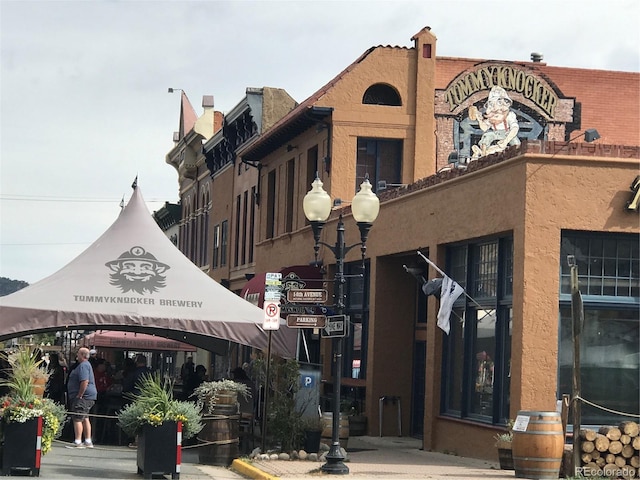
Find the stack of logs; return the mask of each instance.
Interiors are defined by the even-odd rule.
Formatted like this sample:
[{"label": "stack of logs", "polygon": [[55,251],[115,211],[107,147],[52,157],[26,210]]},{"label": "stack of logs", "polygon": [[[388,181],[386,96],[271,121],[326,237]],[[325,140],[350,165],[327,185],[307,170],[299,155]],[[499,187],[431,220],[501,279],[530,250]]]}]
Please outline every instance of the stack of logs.
[{"label": "stack of logs", "polygon": [[580,430],[580,442],[582,466],[593,471],[620,472],[620,478],[639,478],[640,470],[640,430],[638,422],[624,421],[618,426],[603,426],[597,431],[586,429]]}]

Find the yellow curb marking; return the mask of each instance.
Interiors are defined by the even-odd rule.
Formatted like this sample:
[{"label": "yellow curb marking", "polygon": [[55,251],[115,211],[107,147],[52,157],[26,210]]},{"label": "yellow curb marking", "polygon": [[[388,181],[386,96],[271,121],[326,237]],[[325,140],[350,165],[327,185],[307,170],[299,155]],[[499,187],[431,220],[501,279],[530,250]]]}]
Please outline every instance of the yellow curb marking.
[{"label": "yellow curb marking", "polygon": [[280,477],[270,475],[264,472],[250,464],[238,459],[234,459],[232,463],[231,468],[239,473],[249,477],[255,480],[278,480]]}]

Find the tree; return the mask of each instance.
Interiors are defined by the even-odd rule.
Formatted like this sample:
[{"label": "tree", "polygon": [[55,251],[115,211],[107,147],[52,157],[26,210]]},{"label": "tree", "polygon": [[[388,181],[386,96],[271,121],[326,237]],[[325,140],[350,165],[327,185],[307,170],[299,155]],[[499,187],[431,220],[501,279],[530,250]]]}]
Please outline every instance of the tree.
[{"label": "tree", "polygon": [[30,285],[27,282],[19,280],[14,280],[4,277],[0,277],[0,296],[8,295],[28,286]]}]

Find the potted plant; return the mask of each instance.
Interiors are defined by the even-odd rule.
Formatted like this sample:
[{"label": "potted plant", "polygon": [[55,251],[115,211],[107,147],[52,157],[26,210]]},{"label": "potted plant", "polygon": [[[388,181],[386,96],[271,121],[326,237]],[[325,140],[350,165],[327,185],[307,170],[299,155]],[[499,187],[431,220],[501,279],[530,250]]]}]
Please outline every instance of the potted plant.
[{"label": "potted plant", "polygon": [[226,466],[230,465],[234,459],[239,456],[239,437],[240,421],[238,395],[248,399],[252,396],[249,385],[228,379],[218,381],[204,382],[194,389],[192,396],[196,398],[196,405],[203,413],[204,427],[200,439],[208,444],[199,448],[199,459],[201,463],[208,464]]},{"label": "potted plant", "polygon": [[493,437],[496,441],[495,445],[498,449],[500,468],[504,470],[514,470],[514,466],[512,454],[512,446],[513,434],[512,429],[514,421],[510,420],[507,426],[508,428],[507,432],[498,434]]},{"label": "potted plant", "polygon": [[247,399],[251,397],[251,392],[248,385],[228,379],[223,380],[204,382],[194,389],[192,396],[196,398],[196,403],[205,414],[212,414],[216,405],[234,405],[237,409],[238,394]]},{"label": "potted plant", "polygon": [[365,414],[360,411],[361,404],[355,400],[350,401],[345,399],[341,404],[341,413],[348,416],[349,436],[361,436],[366,435],[367,425],[367,418]]},{"label": "potted plant", "polygon": [[315,416],[311,416],[302,418],[301,424],[304,435],[304,442],[303,449],[308,453],[315,453],[319,451],[321,438],[323,427],[323,423],[321,417],[313,415]]},{"label": "potted plant", "polygon": [[138,473],[144,474],[146,478],[151,478],[151,474],[162,472],[176,478],[179,473],[181,441],[194,437],[203,428],[199,408],[191,402],[174,400],[172,393],[173,389],[170,381],[162,381],[157,374],[142,375],[137,385],[140,393],[131,395],[132,402],[124,407],[118,414],[118,424],[126,434],[137,437],[137,461]]},{"label": "potted plant", "polygon": [[298,361],[294,359],[284,359],[272,356],[270,362],[269,375],[267,379],[267,356],[259,356],[254,360],[252,371],[261,385],[268,389],[268,399],[266,419],[265,448],[278,448],[283,452],[287,453],[300,448],[303,444],[304,434],[302,424],[303,413],[304,408],[296,404],[296,394],[300,388],[300,367]]},{"label": "potted plant", "polygon": [[49,399],[43,399],[33,387],[33,378],[39,375],[46,379],[46,374],[40,367],[42,361],[36,351],[28,346],[21,346],[16,350],[2,356],[9,366],[6,372],[5,379],[0,382],[9,392],[0,399],[0,413],[2,436],[4,446],[2,452],[2,472],[6,475],[15,469],[30,470],[32,474],[39,475],[40,456],[49,452],[54,439],[60,436],[66,417],[65,408]]}]

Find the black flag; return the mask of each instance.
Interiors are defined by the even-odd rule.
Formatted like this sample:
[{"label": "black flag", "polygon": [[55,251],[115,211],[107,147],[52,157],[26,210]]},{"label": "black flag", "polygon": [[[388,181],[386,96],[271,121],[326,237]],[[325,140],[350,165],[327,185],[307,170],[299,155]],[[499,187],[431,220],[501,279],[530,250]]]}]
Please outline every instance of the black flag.
[{"label": "black flag", "polygon": [[441,278],[435,278],[425,283],[422,287],[423,293],[427,296],[432,295],[439,299],[441,295],[441,290],[443,279]]}]

